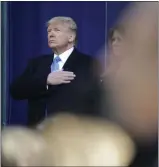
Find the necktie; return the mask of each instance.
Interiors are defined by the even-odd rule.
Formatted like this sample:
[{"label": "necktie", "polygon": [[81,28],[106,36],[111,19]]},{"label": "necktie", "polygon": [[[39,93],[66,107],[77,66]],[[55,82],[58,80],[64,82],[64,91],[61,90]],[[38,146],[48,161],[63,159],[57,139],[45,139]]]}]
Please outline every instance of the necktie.
[{"label": "necktie", "polygon": [[51,65],[51,72],[59,70],[59,63],[61,60],[59,56],[58,55],[55,59],[54,57],[53,63]]},{"label": "necktie", "polygon": [[[59,63],[61,60],[59,56],[58,55],[55,59],[54,57],[53,63],[51,65],[51,72],[59,70]],[[47,111],[47,105],[46,103],[45,116],[46,118],[48,114]]]}]

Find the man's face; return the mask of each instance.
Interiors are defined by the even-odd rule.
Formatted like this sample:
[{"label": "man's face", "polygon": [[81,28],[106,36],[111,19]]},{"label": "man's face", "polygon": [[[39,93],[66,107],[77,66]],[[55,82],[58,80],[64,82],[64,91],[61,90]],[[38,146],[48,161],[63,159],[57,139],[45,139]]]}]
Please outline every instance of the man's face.
[{"label": "man's face", "polygon": [[111,46],[112,54],[116,57],[118,57],[123,55],[124,54],[124,50],[126,46],[125,47],[124,36],[120,31],[116,30],[115,31],[112,38],[113,38],[112,41],[111,45],[113,46]]},{"label": "man's face", "polygon": [[107,62],[107,68],[106,66],[107,70],[106,73],[108,72],[114,75],[120,66],[120,65],[123,60],[125,53],[126,44],[124,39],[124,35],[117,30],[115,30],[113,35],[112,40],[110,43],[109,48],[109,55],[107,60],[108,64]]},{"label": "man's face", "polygon": [[50,48],[55,49],[66,47],[69,43],[70,42],[72,41],[70,41],[71,35],[71,30],[70,30],[68,25],[62,22],[58,21],[55,21],[53,22],[49,25],[47,30],[48,34],[48,44]]},{"label": "man's face", "polygon": [[[109,86],[113,107],[112,111],[111,109],[111,114],[115,121],[119,121],[135,138],[139,140],[148,142],[155,139],[157,130],[157,110],[158,106],[157,99],[157,18],[158,14],[157,13],[156,4],[152,3],[140,3],[139,6],[133,8],[129,14],[126,13],[124,16],[129,16],[128,20],[122,19],[121,23],[124,27],[124,34],[121,41],[119,40],[113,41],[110,54],[110,59],[109,64],[107,68],[107,75],[105,80],[109,83],[108,88]],[[120,36],[116,32],[115,37]],[[147,14],[147,10],[150,10],[149,14]]]}]

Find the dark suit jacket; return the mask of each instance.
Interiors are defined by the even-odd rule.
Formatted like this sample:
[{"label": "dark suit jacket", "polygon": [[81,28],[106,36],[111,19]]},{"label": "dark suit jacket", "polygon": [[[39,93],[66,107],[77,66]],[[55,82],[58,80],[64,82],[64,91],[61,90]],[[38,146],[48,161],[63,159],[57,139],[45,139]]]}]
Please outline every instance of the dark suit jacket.
[{"label": "dark suit jacket", "polygon": [[52,86],[51,85],[47,91],[46,86],[47,77],[51,70],[50,67],[53,60],[53,54],[49,55],[45,55],[37,58],[32,59],[29,63],[27,67],[20,77],[13,81],[10,91],[13,98],[22,100],[23,99],[28,99],[28,125],[33,125],[37,123],[42,120],[45,116],[45,111],[47,107],[48,114],[53,114],[58,112],[65,111],[72,112],[77,114],[82,113],[94,115],[99,111],[99,85],[98,85],[100,81],[95,73],[93,73],[93,68],[96,61],[91,57],[87,55],[81,53],[75,49],[74,50],[66,62],[63,67],[65,71],[71,71],[75,73],[76,77],[71,83]]}]

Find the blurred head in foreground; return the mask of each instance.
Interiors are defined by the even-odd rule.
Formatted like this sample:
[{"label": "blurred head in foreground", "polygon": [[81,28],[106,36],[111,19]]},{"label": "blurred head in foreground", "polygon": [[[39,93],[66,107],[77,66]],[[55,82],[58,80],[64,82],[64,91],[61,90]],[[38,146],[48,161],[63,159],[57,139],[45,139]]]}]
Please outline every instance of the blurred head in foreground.
[{"label": "blurred head in foreground", "polygon": [[81,116],[75,116],[67,114],[61,114],[51,118],[47,119],[40,125],[38,127],[39,130],[31,130],[24,128],[17,127],[13,127],[7,128],[2,131],[2,162],[5,166],[7,164],[21,166],[60,166],[125,166],[129,165],[134,156],[135,148],[133,142],[129,136],[119,127],[107,121],[94,118],[89,118]]},{"label": "blurred head in foreground", "polygon": [[110,114],[113,120],[121,125],[134,137],[138,140],[142,142],[150,142],[157,137],[157,108],[158,104],[157,99],[157,41],[158,43],[157,34],[157,19],[158,15],[156,2],[141,2],[132,4],[129,8],[124,11],[121,17],[112,31],[111,30],[109,41],[109,54],[108,59],[109,59],[105,75],[106,86],[108,86],[112,103],[111,110]]}]

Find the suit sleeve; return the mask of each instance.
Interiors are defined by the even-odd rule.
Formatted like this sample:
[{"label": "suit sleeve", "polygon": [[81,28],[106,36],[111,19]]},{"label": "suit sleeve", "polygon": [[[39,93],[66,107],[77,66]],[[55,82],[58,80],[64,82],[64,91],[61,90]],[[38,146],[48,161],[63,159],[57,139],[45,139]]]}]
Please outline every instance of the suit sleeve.
[{"label": "suit sleeve", "polygon": [[23,100],[24,99],[35,98],[39,96],[42,96],[47,94],[47,90],[46,86],[47,76],[49,74],[41,75],[36,74],[35,67],[36,69],[36,64],[35,60],[31,60],[28,64],[25,70],[18,78],[14,80],[10,87],[10,92],[12,97],[15,99]]}]

